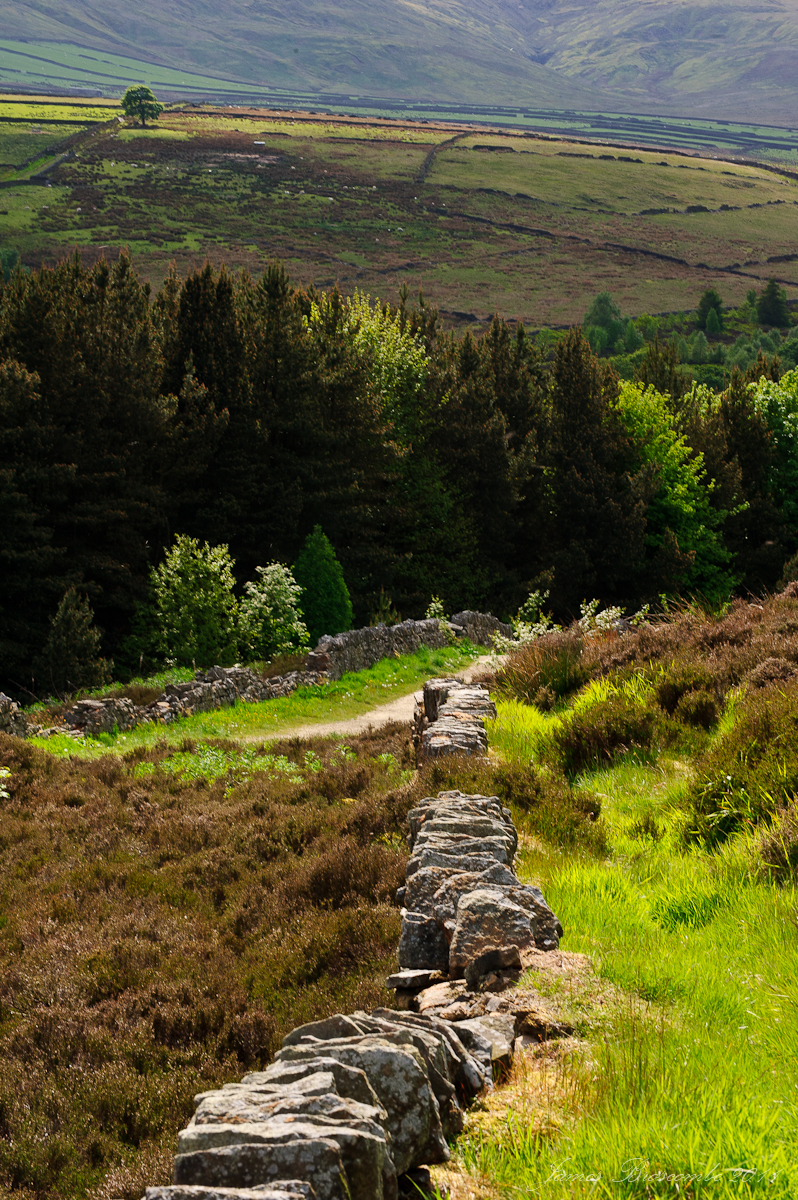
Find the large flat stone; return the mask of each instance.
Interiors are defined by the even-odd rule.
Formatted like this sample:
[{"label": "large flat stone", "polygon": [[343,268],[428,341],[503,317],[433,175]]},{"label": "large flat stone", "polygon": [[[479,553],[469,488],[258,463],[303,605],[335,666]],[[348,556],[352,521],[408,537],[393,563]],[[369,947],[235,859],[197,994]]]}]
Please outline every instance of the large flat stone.
[{"label": "large flat stone", "polygon": [[292,1089],[301,1081],[315,1076],[321,1071],[331,1073],[335,1081],[335,1088],[340,1096],[350,1098],[363,1104],[378,1107],[380,1103],[376,1093],[363,1069],[356,1065],[343,1062],[338,1058],[325,1056],[321,1050],[315,1055],[306,1055],[296,1062],[278,1061],[271,1064],[262,1072],[249,1073],[241,1082],[246,1086],[281,1086]]},{"label": "large flat stone", "polygon": [[334,1142],[339,1148],[345,1178],[352,1200],[396,1200],[396,1173],[383,1130],[365,1128],[362,1122],[356,1125],[321,1117],[287,1116],[254,1123],[229,1125],[223,1124],[191,1125],[178,1134],[178,1154],[175,1164],[188,1164],[195,1156],[229,1148],[249,1152],[261,1145],[273,1151],[287,1144],[300,1143],[313,1146],[320,1139]]},{"label": "large flat stone", "polygon": [[282,1046],[286,1046],[296,1044],[304,1040],[314,1039],[324,1041],[334,1038],[353,1036],[358,1036],[365,1032],[364,1028],[360,1027],[350,1015],[335,1014],[328,1018],[305,1024],[296,1028],[283,1038]]},{"label": "large flat stone", "polygon": [[335,1140],[321,1137],[309,1140],[272,1144],[227,1146],[176,1156],[173,1182],[180,1186],[196,1184],[213,1188],[247,1189],[264,1187],[280,1180],[304,1179],[313,1187],[316,1197],[325,1200],[346,1200],[346,1178],[339,1145]]},{"label": "large flat stone", "polygon": [[423,989],[433,984],[445,981],[446,976],[442,971],[427,969],[413,969],[407,968],[394,973],[386,979],[386,986],[389,988],[414,991]]},{"label": "large flat stone", "polygon": [[[449,1152],[443,1134],[437,1102],[432,1092],[425,1064],[418,1051],[411,1045],[397,1046],[386,1038],[368,1035],[359,1039],[345,1039],[324,1043],[324,1055],[363,1069],[387,1114],[397,1174],[401,1175],[412,1167],[449,1161]],[[277,1060],[282,1063],[297,1063],[313,1058],[314,1048],[300,1045],[287,1047],[278,1051]]]},{"label": "large flat stone", "polygon": [[224,1095],[235,1096],[242,1095],[269,1096],[289,1094],[293,1095],[316,1096],[338,1093],[334,1076],[331,1071],[318,1071],[296,1079],[287,1084],[259,1084],[229,1083],[220,1088],[194,1095],[195,1109],[207,1098],[212,1098]]},{"label": "large flat stone", "polygon": [[148,1187],[145,1191],[144,1200],[317,1200],[317,1193],[309,1182],[298,1180],[275,1181],[271,1185],[251,1189],[190,1185],[179,1185]]},{"label": "large flat stone", "polygon": [[335,1092],[320,1096],[309,1095],[288,1091],[265,1093],[252,1089],[240,1092],[223,1091],[207,1094],[198,1105],[188,1128],[217,1124],[251,1124],[268,1121],[274,1117],[285,1118],[306,1117],[330,1119],[343,1122],[354,1127],[361,1127],[368,1131],[385,1133],[387,1114],[382,1107],[361,1104],[348,1098],[342,1098]]}]

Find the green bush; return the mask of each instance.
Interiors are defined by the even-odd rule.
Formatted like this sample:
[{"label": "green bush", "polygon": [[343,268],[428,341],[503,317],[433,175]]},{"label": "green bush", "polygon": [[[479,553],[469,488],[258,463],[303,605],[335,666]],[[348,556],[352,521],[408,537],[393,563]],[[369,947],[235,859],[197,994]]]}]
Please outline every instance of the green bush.
[{"label": "green bush", "polygon": [[705,688],[685,693],[678,702],[675,712],[676,719],[685,724],[699,727],[707,730],[717,722],[719,714],[717,698]]},{"label": "green bush", "polygon": [[93,624],[93,612],[87,599],[80,597],[75,588],[69,588],[65,594],[51,623],[48,637],[41,653],[34,663],[34,673],[39,684],[60,696],[83,689],[99,687],[110,680],[112,664],[100,656],[101,633]]},{"label": "green bush", "polygon": [[673,662],[666,668],[664,674],[655,682],[655,693],[658,704],[672,717],[683,699],[689,693],[700,691],[708,692],[713,688],[714,679],[711,673],[701,664]]},{"label": "green bush", "polygon": [[526,645],[511,655],[507,663],[497,674],[497,686],[502,695],[551,708],[551,696],[560,699],[573,693],[589,679],[589,671],[582,662],[583,640],[580,630],[572,629],[567,631],[549,633]]},{"label": "green bush", "polygon": [[343,572],[332,545],[318,524],[306,540],[294,568],[295,579],[302,589],[302,610],[309,632],[311,645],[315,645],[323,634],[333,635],[351,628],[353,609]]},{"label": "green bush", "polygon": [[178,664],[204,666],[233,664],[237,654],[237,606],[233,591],[234,584],[233,563],[227,545],[211,547],[185,535],[177,535],[163,563],[152,571],[151,580],[154,602],[153,618],[158,648],[165,657]]}]

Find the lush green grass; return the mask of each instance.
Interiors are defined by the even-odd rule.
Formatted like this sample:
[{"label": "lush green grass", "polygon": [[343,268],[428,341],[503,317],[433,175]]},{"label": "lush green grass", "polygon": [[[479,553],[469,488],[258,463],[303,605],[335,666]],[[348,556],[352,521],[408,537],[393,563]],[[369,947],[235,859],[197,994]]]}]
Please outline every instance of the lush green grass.
[{"label": "lush green grass", "polygon": [[[550,1097],[553,1124],[522,1108],[490,1131],[460,1140],[459,1162],[509,1196],[702,1197],[793,1197],[798,1189],[798,1173],[793,1148],[798,1128],[798,1059],[796,893],[792,883],[779,889],[768,879],[759,855],[759,830],[747,829],[713,850],[685,841],[695,750],[720,747],[745,720],[745,695],[738,689],[731,692],[724,717],[712,731],[650,755],[648,761],[622,755],[608,766],[583,772],[574,784],[598,796],[609,853],[587,855],[536,839],[520,855],[519,875],[538,881],[566,929],[562,949],[589,954],[605,991],[582,1023],[583,1049],[563,1061]],[[579,692],[570,708],[551,718],[516,703],[501,702],[491,742],[508,759],[523,762],[531,755],[551,761],[556,732],[574,711],[593,711],[607,700],[608,681],[598,679]],[[578,987],[566,977],[548,988],[578,1003]]]},{"label": "lush green grass", "polygon": [[32,739],[36,744],[58,756],[96,758],[108,753],[109,749],[121,752],[158,745],[179,746],[187,737],[195,740],[223,738],[254,742],[279,736],[299,726],[309,726],[361,716],[376,707],[418,690],[425,680],[437,675],[457,673],[479,656],[480,650],[466,641],[437,651],[422,647],[416,654],[383,660],[367,670],[344,675],[341,680],[318,687],[302,687],[287,697],[256,703],[239,702],[230,708],[194,715],[167,725],[142,725],[128,732],[83,739],[79,744],[66,734],[47,739]]}]

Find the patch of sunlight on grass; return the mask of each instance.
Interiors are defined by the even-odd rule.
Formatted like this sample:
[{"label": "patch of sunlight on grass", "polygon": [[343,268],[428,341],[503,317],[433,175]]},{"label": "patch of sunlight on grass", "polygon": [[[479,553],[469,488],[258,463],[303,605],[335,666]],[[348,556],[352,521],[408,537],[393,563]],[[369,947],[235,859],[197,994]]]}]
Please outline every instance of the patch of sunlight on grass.
[{"label": "patch of sunlight on grass", "polygon": [[498,699],[496,703],[497,717],[488,727],[488,736],[491,749],[508,760],[528,761],[537,759],[560,718],[543,712],[533,705],[527,705],[515,700]]}]

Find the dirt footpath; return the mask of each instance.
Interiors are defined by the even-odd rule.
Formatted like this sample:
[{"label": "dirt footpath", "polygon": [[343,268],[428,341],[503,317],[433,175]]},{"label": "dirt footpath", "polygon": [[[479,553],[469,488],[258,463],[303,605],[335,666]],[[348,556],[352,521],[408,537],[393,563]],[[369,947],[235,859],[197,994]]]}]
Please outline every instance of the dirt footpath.
[{"label": "dirt footpath", "polygon": [[[259,734],[256,740],[274,740],[293,737],[344,736],[357,735],[393,722],[412,722],[414,714],[415,695],[420,694],[420,688],[418,692],[408,694],[359,716],[340,721],[299,725],[263,735]],[[466,670],[457,673],[467,683],[491,665],[495,666],[503,660],[492,655],[478,657]]]}]

